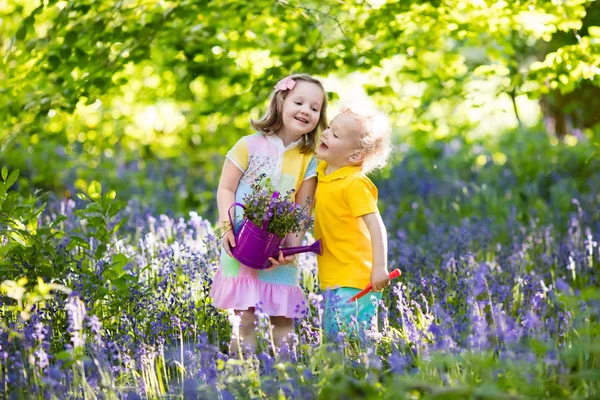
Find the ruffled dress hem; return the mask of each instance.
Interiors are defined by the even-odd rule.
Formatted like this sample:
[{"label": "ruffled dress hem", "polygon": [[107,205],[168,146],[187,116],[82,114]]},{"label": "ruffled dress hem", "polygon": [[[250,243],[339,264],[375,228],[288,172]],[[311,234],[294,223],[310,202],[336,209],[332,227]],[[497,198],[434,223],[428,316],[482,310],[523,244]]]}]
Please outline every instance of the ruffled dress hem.
[{"label": "ruffled dress hem", "polygon": [[301,318],[306,314],[307,304],[303,291],[300,287],[266,282],[250,277],[224,277],[219,269],[214,278],[210,294],[213,307],[224,309],[247,310],[252,307],[260,307],[264,313],[270,316],[283,316],[289,318]]}]

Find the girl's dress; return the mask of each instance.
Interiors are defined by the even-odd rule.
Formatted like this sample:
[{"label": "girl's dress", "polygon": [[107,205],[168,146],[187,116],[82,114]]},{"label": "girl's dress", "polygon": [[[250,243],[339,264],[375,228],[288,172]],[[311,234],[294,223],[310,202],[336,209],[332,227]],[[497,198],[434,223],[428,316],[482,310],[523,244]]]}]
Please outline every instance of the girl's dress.
[{"label": "girl's dress", "polygon": [[[306,313],[306,299],[299,285],[299,272],[298,267],[291,265],[280,266],[269,271],[251,269],[228,255],[222,248],[219,267],[214,278],[210,294],[214,307],[225,309],[246,310],[252,307],[258,307],[265,313],[271,316],[284,316],[290,318],[300,318]],[[300,149],[301,139],[285,147],[279,136],[265,136],[261,132],[241,138],[226,155],[227,159],[243,172],[236,192],[235,201],[242,203],[244,195],[252,190],[250,186],[262,173],[269,177],[273,185],[280,193],[286,193],[293,188],[297,192],[302,182],[316,176],[316,160],[313,154],[301,154]],[[236,226],[241,222],[242,210],[236,206]]]}]

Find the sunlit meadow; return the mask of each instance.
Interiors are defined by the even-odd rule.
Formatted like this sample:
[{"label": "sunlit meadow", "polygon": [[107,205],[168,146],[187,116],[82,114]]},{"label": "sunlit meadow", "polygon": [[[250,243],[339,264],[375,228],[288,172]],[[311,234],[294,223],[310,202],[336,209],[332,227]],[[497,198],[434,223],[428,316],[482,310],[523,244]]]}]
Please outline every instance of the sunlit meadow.
[{"label": "sunlit meadow", "polygon": [[[373,399],[599,399],[600,373],[600,142],[600,2],[593,0],[445,1],[296,1],[0,0],[0,399]],[[218,262],[219,242],[215,229],[215,189],[226,150],[250,131],[249,120],[264,114],[272,86],[291,72],[308,72],[322,78],[330,99],[329,118],[348,100],[371,101],[389,115],[394,128],[394,150],[388,167],[374,176],[389,240],[389,269],[399,268],[403,275],[384,291],[376,323],[362,327],[360,340],[342,331],[337,337],[324,337],[321,327],[326,294],[319,290],[314,256],[300,256],[301,277],[309,309],[283,348],[274,347],[267,315],[257,320],[258,348],[255,354],[229,354],[235,317],[212,307],[208,295]]]},{"label": "sunlit meadow", "polygon": [[[335,338],[325,338],[320,328],[324,294],[317,287],[315,258],[305,255],[301,256],[302,284],[310,304],[309,314],[296,321],[296,334],[279,350],[272,345],[268,320],[263,314],[257,323],[260,347],[255,355],[230,356],[227,351],[234,319],[211,306],[208,294],[217,265],[218,243],[210,221],[193,212],[181,217],[158,215],[132,201],[120,204],[119,195],[95,182],[74,201],[40,194],[16,202],[17,194],[9,190],[4,206],[13,207],[1,223],[13,233],[4,237],[4,265],[22,280],[2,282],[0,341],[0,392],[5,398],[84,399],[193,398],[456,398],[590,398],[597,392],[600,372],[598,269],[600,265],[599,173],[582,181],[557,168],[547,183],[545,175],[523,171],[519,160],[499,166],[491,162],[465,170],[453,167],[465,149],[455,143],[442,148],[446,155],[432,169],[417,153],[407,153],[403,161],[378,178],[384,220],[388,228],[390,268],[400,268],[403,276],[384,292],[376,325],[362,327],[365,333],[361,341],[342,332]],[[568,159],[569,145],[548,146],[546,151]],[[11,181],[9,170],[2,181]]]}]

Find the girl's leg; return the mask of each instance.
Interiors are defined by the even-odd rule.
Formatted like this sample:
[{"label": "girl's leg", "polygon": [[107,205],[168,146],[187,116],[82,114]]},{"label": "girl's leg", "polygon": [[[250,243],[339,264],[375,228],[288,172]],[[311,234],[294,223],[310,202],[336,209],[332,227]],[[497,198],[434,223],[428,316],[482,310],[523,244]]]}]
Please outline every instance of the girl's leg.
[{"label": "girl's leg", "polygon": [[239,343],[243,347],[249,347],[252,352],[256,349],[256,345],[255,318],[254,307],[247,310],[234,310],[235,314],[240,317],[240,325],[237,332],[231,332],[236,338],[233,337],[230,345],[230,351],[233,353],[238,353],[244,349],[239,349]]},{"label": "girl's leg", "polygon": [[294,328],[293,319],[282,316],[272,316],[270,318],[273,325],[273,337],[274,343],[277,348],[281,347],[284,339],[286,339],[289,334],[293,332]]}]

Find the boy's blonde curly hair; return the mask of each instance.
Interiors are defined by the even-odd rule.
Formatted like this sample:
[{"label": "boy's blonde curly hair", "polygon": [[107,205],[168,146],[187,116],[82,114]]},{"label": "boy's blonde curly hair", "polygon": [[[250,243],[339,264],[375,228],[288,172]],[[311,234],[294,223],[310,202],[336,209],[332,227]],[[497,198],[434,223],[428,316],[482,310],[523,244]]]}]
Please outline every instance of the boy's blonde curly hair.
[{"label": "boy's blonde curly hair", "polygon": [[339,112],[350,114],[361,127],[361,135],[359,139],[359,148],[364,152],[364,159],[362,164],[363,172],[368,173],[378,169],[383,168],[386,164],[391,152],[391,128],[388,118],[380,111],[371,107],[360,104],[354,103],[343,107]]}]

